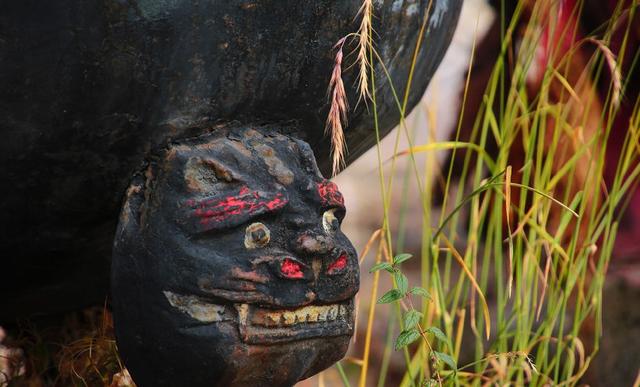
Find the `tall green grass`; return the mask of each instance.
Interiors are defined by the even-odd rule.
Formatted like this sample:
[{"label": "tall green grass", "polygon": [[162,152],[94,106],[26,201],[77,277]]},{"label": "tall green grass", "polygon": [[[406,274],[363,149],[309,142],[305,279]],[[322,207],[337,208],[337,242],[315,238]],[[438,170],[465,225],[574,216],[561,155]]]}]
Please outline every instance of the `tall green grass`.
[{"label": "tall green grass", "polygon": [[[368,321],[364,340],[357,343],[360,359],[347,359],[359,369],[356,385],[386,385],[390,354],[398,347],[403,353],[406,368],[400,386],[437,385],[549,385],[575,385],[593,362],[601,336],[602,290],[621,214],[640,179],[640,101],[631,101],[633,110],[626,129],[622,148],[617,155],[615,177],[605,185],[605,160],[612,161],[607,146],[628,79],[618,75],[624,56],[638,57],[638,52],[627,52],[626,42],[638,3],[625,10],[620,6],[597,36],[579,37],[574,29],[556,22],[559,1],[519,2],[510,21],[503,19],[501,50],[490,77],[468,141],[460,141],[462,116],[452,142],[414,144],[404,119],[407,108],[407,96],[396,95],[400,123],[389,173],[384,174],[382,153],[378,147],[379,184],[385,207],[379,230],[373,234],[362,255],[363,275],[372,275],[372,293],[360,295],[359,320]],[[404,199],[407,185],[396,182],[396,162],[404,158],[411,164],[410,179],[416,179],[421,202],[423,226],[420,256],[411,258],[419,261],[421,283],[407,284],[398,256],[402,252],[402,227],[394,231],[391,226],[391,202]],[[548,26],[555,41],[535,92],[526,83],[541,42],[542,26]],[[389,323],[391,336],[373,337],[373,322],[381,312],[376,303],[392,303],[394,320]],[[435,163],[434,151],[449,150],[452,154],[450,163],[439,169],[418,167],[414,154],[427,153],[427,163]],[[370,71],[372,132],[380,140],[377,119],[375,85],[380,75]],[[623,28],[625,36],[617,59],[608,49],[613,28]],[[593,89],[604,73],[613,75],[608,94],[603,99]],[[371,364],[371,341],[384,340],[384,355],[380,364]],[[435,183],[443,182],[444,202],[439,213],[431,205]],[[380,288],[379,278],[391,274],[394,290]],[[369,47],[369,63],[380,63],[373,40]],[[337,365],[344,385],[351,385],[341,363]],[[490,140],[497,144],[497,152],[489,155],[485,150]],[[397,149],[403,135],[411,145],[407,150]],[[595,47],[593,56],[584,57],[584,45]],[[454,161],[463,166],[454,179]],[[567,49],[561,45],[565,38],[575,42]],[[429,292],[428,298],[422,291],[410,292],[415,285]],[[469,89],[467,81],[462,102],[464,106]],[[519,49],[513,57],[509,48],[517,45]],[[418,45],[429,43],[429,35]],[[632,17],[619,18],[624,12]]]}]

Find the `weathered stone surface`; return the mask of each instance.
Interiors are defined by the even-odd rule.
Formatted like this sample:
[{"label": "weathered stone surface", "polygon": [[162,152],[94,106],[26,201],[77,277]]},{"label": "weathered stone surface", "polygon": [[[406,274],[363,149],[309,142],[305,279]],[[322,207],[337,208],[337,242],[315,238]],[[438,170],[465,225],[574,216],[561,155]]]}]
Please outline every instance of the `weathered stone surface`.
[{"label": "weathered stone surface", "polygon": [[[104,301],[107,293],[111,246],[122,199],[132,176],[151,151],[171,141],[216,129],[218,124],[233,121],[245,124],[277,123],[275,131],[288,133],[311,144],[323,172],[329,171],[329,144],[322,132],[327,111],[326,88],[333,64],[332,47],[337,40],[358,27],[354,19],[361,2],[357,0],[207,0],[64,0],[48,1],[24,0],[3,2],[0,17],[0,134],[0,179],[4,188],[1,199],[0,262],[3,278],[0,287],[0,321],[28,315],[48,313]],[[399,95],[403,94],[414,48],[429,1],[375,0],[377,48],[389,70]],[[446,49],[454,29],[461,1],[435,0],[427,24],[425,43],[418,56],[409,101],[410,108],[418,101]],[[350,162],[375,142],[369,114],[362,103],[351,115],[346,134]],[[381,67],[376,68],[378,104],[383,135],[398,121],[396,104]],[[345,81],[351,101],[355,101],[355,70],[345,71]],[[291,178],[284,167],[274,164],[284,182]]]}]

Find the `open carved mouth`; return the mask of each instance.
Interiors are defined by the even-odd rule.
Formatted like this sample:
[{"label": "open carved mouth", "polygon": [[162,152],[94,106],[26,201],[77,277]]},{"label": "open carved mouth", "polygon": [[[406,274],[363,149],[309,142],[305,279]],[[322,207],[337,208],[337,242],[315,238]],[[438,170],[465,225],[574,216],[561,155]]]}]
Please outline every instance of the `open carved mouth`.
[{"label": "open carved mouth", "polygon": [[339,303],[328,305],[309,305],[293,309],[277,309],[265,308],[252,304],[240,304],[226,305],[214,304],[198,296],[187,296],[165,291],[164,295],[173,307],[203,323],[237,322],[240,336],[245,343],[252,344],[266,344],[307,339],[317,337],[332,337],[352,334],[354,322],[353,313],[353,299]]}]

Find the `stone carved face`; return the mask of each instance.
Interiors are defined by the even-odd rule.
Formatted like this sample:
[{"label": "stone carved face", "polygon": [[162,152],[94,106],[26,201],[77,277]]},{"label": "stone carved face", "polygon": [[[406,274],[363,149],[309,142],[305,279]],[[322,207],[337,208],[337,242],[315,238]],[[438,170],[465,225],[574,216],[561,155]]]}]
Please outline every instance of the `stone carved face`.
[{"label": "stone carved face", "polygon": [[328,367],[344,355],[354,328],[354,298],[359,286],[359,270],[356,253],[339,226],[345,212],[342,196],[334,184],[320,176],[312,152],[307,143],[260,129],[239,128],[212,133],[172,144],[150,163],[144,175],[136,176],[128,192],[115,242],[112,275],[113,306],[119,350],[139,386],[291,385]]}]

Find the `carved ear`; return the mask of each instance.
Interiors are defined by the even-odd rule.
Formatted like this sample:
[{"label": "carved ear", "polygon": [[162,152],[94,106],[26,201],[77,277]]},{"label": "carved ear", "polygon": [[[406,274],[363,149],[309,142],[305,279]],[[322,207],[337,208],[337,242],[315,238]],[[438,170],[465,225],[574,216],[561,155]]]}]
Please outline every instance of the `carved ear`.
[{"label": "carved ear", "polygon": [[144,295],[149,293],[143,280],[145,243],[141,232],[144,225],[144,217],[146,202],[145,191],[151,188],[147,186],[151,180],[152,173],[154,169],[150,164],[143,172],[139,172],[134,175],[130,185],[126,192],[113,245],[111,271],[111,303],[118,346],[126,363],[136,363],[136,358],[130,359],[126,356],[141,350],[147,344],[139,339],[140,325],[145,317]]},{"label": "carved ear", "polygon": [[318,167],[313,151],[310,145],[304,141],[298,139],[292,138],[293,141],[298,145],[299,149],[300,159],[305,170],[310,176],[316,176],[320,178],[324,178]]},{"label": "carved ear", "polygon": [[145,197],[144,193],[145,187],[145,178],[143,173],[136,173],[133,178],[131,183],[126,192],[125,199],[122,206],[117,229],[114,241],[114,250],[117,250],[122,243],[130,236],[139,236],[142,214],[142,208],[144,204]]},{"label": "carved ear", "polygon": [[122,206],[117,229],[115,234],[112,255],[112,260],[111,277],[112,285],[132,280],[139,274],[138,267],[143,263],[139,262],[140,256],[139,252],[144,248],[144,242],[141,234],[141,230],[144,225],[144,221],[145,203],[146,199],[145,190],[150,189],[147,185],[153,173],[153,168],[151,164],[144,171],[136,173],[133,177],[130,185],[126,192],[125,198]]}]

